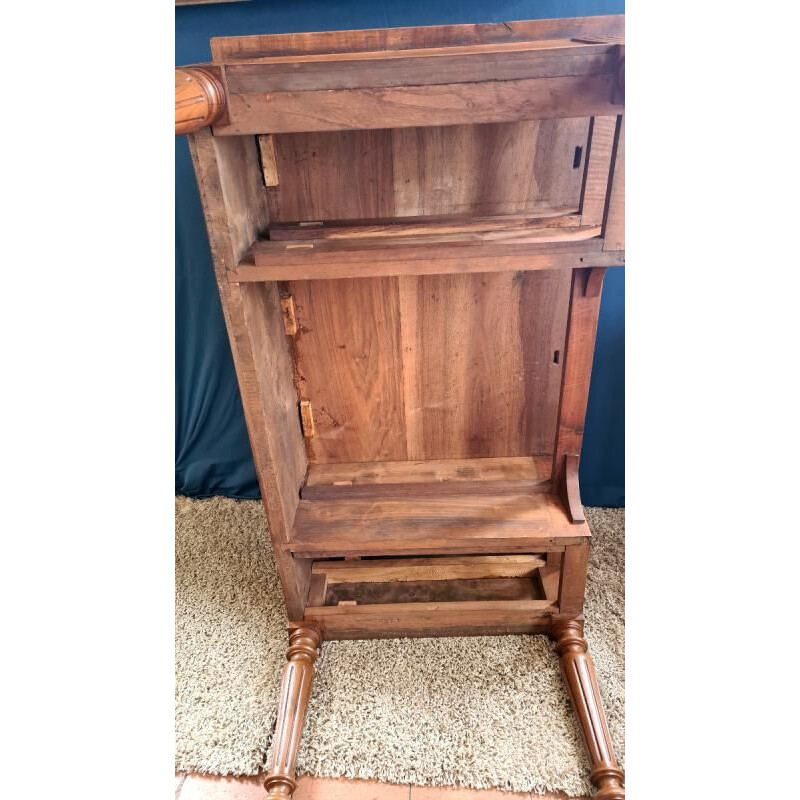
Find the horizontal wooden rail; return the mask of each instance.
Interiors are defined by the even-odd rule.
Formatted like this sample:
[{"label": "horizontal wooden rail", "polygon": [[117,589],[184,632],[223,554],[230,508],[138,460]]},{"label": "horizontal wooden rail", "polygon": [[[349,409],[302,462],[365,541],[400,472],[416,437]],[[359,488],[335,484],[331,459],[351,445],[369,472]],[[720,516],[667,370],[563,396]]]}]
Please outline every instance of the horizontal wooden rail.
[{"label": "horizontal wooden rail", "polygon": [[525,241],[470,236],[432,237],[426,241],[409,237],[390,240],[332,240],[301,242],[258,241],[228,278],[233,282],[329,279],[386,276],[566,269],[588,266],[619,266],[624,264],[624,253],[604,250],[598,226],[559,229],[549,237],[546,232],[537,231],[525,236]]},{"label": "horizontal wooden rail", "polygon": [[513,495],[445,495],[438,497],[421,496],[404,498],[384,497],[356,498],[336,500],[300,500],[293,530],[286,549],[307,557],[330,558],[345,556],[377,556],[451,554],[486,552],[488,547],[496,554],[545,552],[583,541],[590,533],[587,524],[573,525],[560,500],[552,494],[534,493]]},{"label": "horizontal wooden rail", "polygon": [[377,219],[273,223],[269,227],[269,237],[271,241],[303,241],[319,239],[389,239],[430,236],[441,236],[465,234],[486,234],[483,238],[499,240],[506,234],[511,238],[518,238],[529,232],[535,237],[534,232],[540,231],[557,235],[558,228],[580,228],[582,219],[577,208],[554,208],[545,214],[527,215],[515,214],[466,217],[449,215],[439,216],[399,217]]}]

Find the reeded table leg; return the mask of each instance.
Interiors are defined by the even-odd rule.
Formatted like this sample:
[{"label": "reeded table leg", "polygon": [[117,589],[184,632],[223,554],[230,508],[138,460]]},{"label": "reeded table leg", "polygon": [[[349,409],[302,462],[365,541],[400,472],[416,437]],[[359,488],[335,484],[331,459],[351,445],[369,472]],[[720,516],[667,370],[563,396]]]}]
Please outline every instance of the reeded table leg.
[{"label": "reeded table leg", "polygon": [[271,764],[264,783],[268,798],[291,798],[296,787],[295,774],[295,765],[312,686],[315,663],[321,641],[319,631],[312,627],[301,626],[291,630],[289,647],[287,653],[288,660],[283,673],[280,702],[274,738]]},{"label": "reeded table leg", "polygon": [[587,652],[587,644],[583,636],[583,623],[578,620],[563,620],[554,622],[551,629],[551,635],[556,641],[556,649],[559,655],[561,670],[579,722],[592,764],[591,781],[597,789],[596,800],[625,800],[624,773],[620,770],[616,761],[602,705],[593,663]]}]

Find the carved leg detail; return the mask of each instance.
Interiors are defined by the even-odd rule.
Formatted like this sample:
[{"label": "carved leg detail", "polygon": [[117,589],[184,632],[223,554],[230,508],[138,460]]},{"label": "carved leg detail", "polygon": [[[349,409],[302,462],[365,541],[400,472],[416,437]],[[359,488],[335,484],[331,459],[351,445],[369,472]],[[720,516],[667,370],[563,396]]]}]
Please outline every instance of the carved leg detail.
[{"label": "carved leg detail", "polygon": [[603,709],[593,663],[587,652],[587,644],[583,636],[583,623],[577,620],[554,621],[550,634],[556,641],[556,649],[560,658],[561,670],[579,722],[592,764],[591,781],[597,789],[595,800],[625,800],[624,773],[619,769],[614,753]]},{"label": "carved leg detail", "polygon": [[280,702],[276,724],[270,768],[264,783],[268,798],[291,798],[296,787],[295,774],[295,765],[312,686],[314,666],[321,641],[319,632],[315,628],[302,626],[290,631],[290,643],[287,653],[287,662],[283,673]]}]

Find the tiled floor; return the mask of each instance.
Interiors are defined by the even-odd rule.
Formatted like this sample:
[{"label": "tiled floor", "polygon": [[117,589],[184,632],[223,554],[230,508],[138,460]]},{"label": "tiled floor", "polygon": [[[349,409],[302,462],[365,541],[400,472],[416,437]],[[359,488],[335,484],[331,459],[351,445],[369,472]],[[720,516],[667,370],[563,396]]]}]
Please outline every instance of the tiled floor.
[{"label": "tiled floor", "polygon": [[[564,800],[565,794],[538,795],[487,790],[480,791],[449,788],[437,788],[395,785],[366,781],[304,777],[299,778],[294,800]],[[176,776],[175,793],[176,800],[266,800],[262,777],[226,778],[193,774]]]}]

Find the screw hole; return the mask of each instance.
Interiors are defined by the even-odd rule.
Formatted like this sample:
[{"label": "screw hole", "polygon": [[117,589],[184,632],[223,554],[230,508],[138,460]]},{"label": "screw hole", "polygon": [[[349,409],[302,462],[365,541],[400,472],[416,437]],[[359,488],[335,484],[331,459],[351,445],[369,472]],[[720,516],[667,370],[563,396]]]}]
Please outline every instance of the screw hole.
[{"label": "screw hole", "polygon": [[577,169],[581,164],[583,148],[580,146],[576,146],[575,149],[573,163],[573,169]]},{"label": "screw hole", "polygon": [[557,351],[554,351],[553,359],[553,363],[557,365],[559,364],[560,354],[560,350],[555,350]]}]

